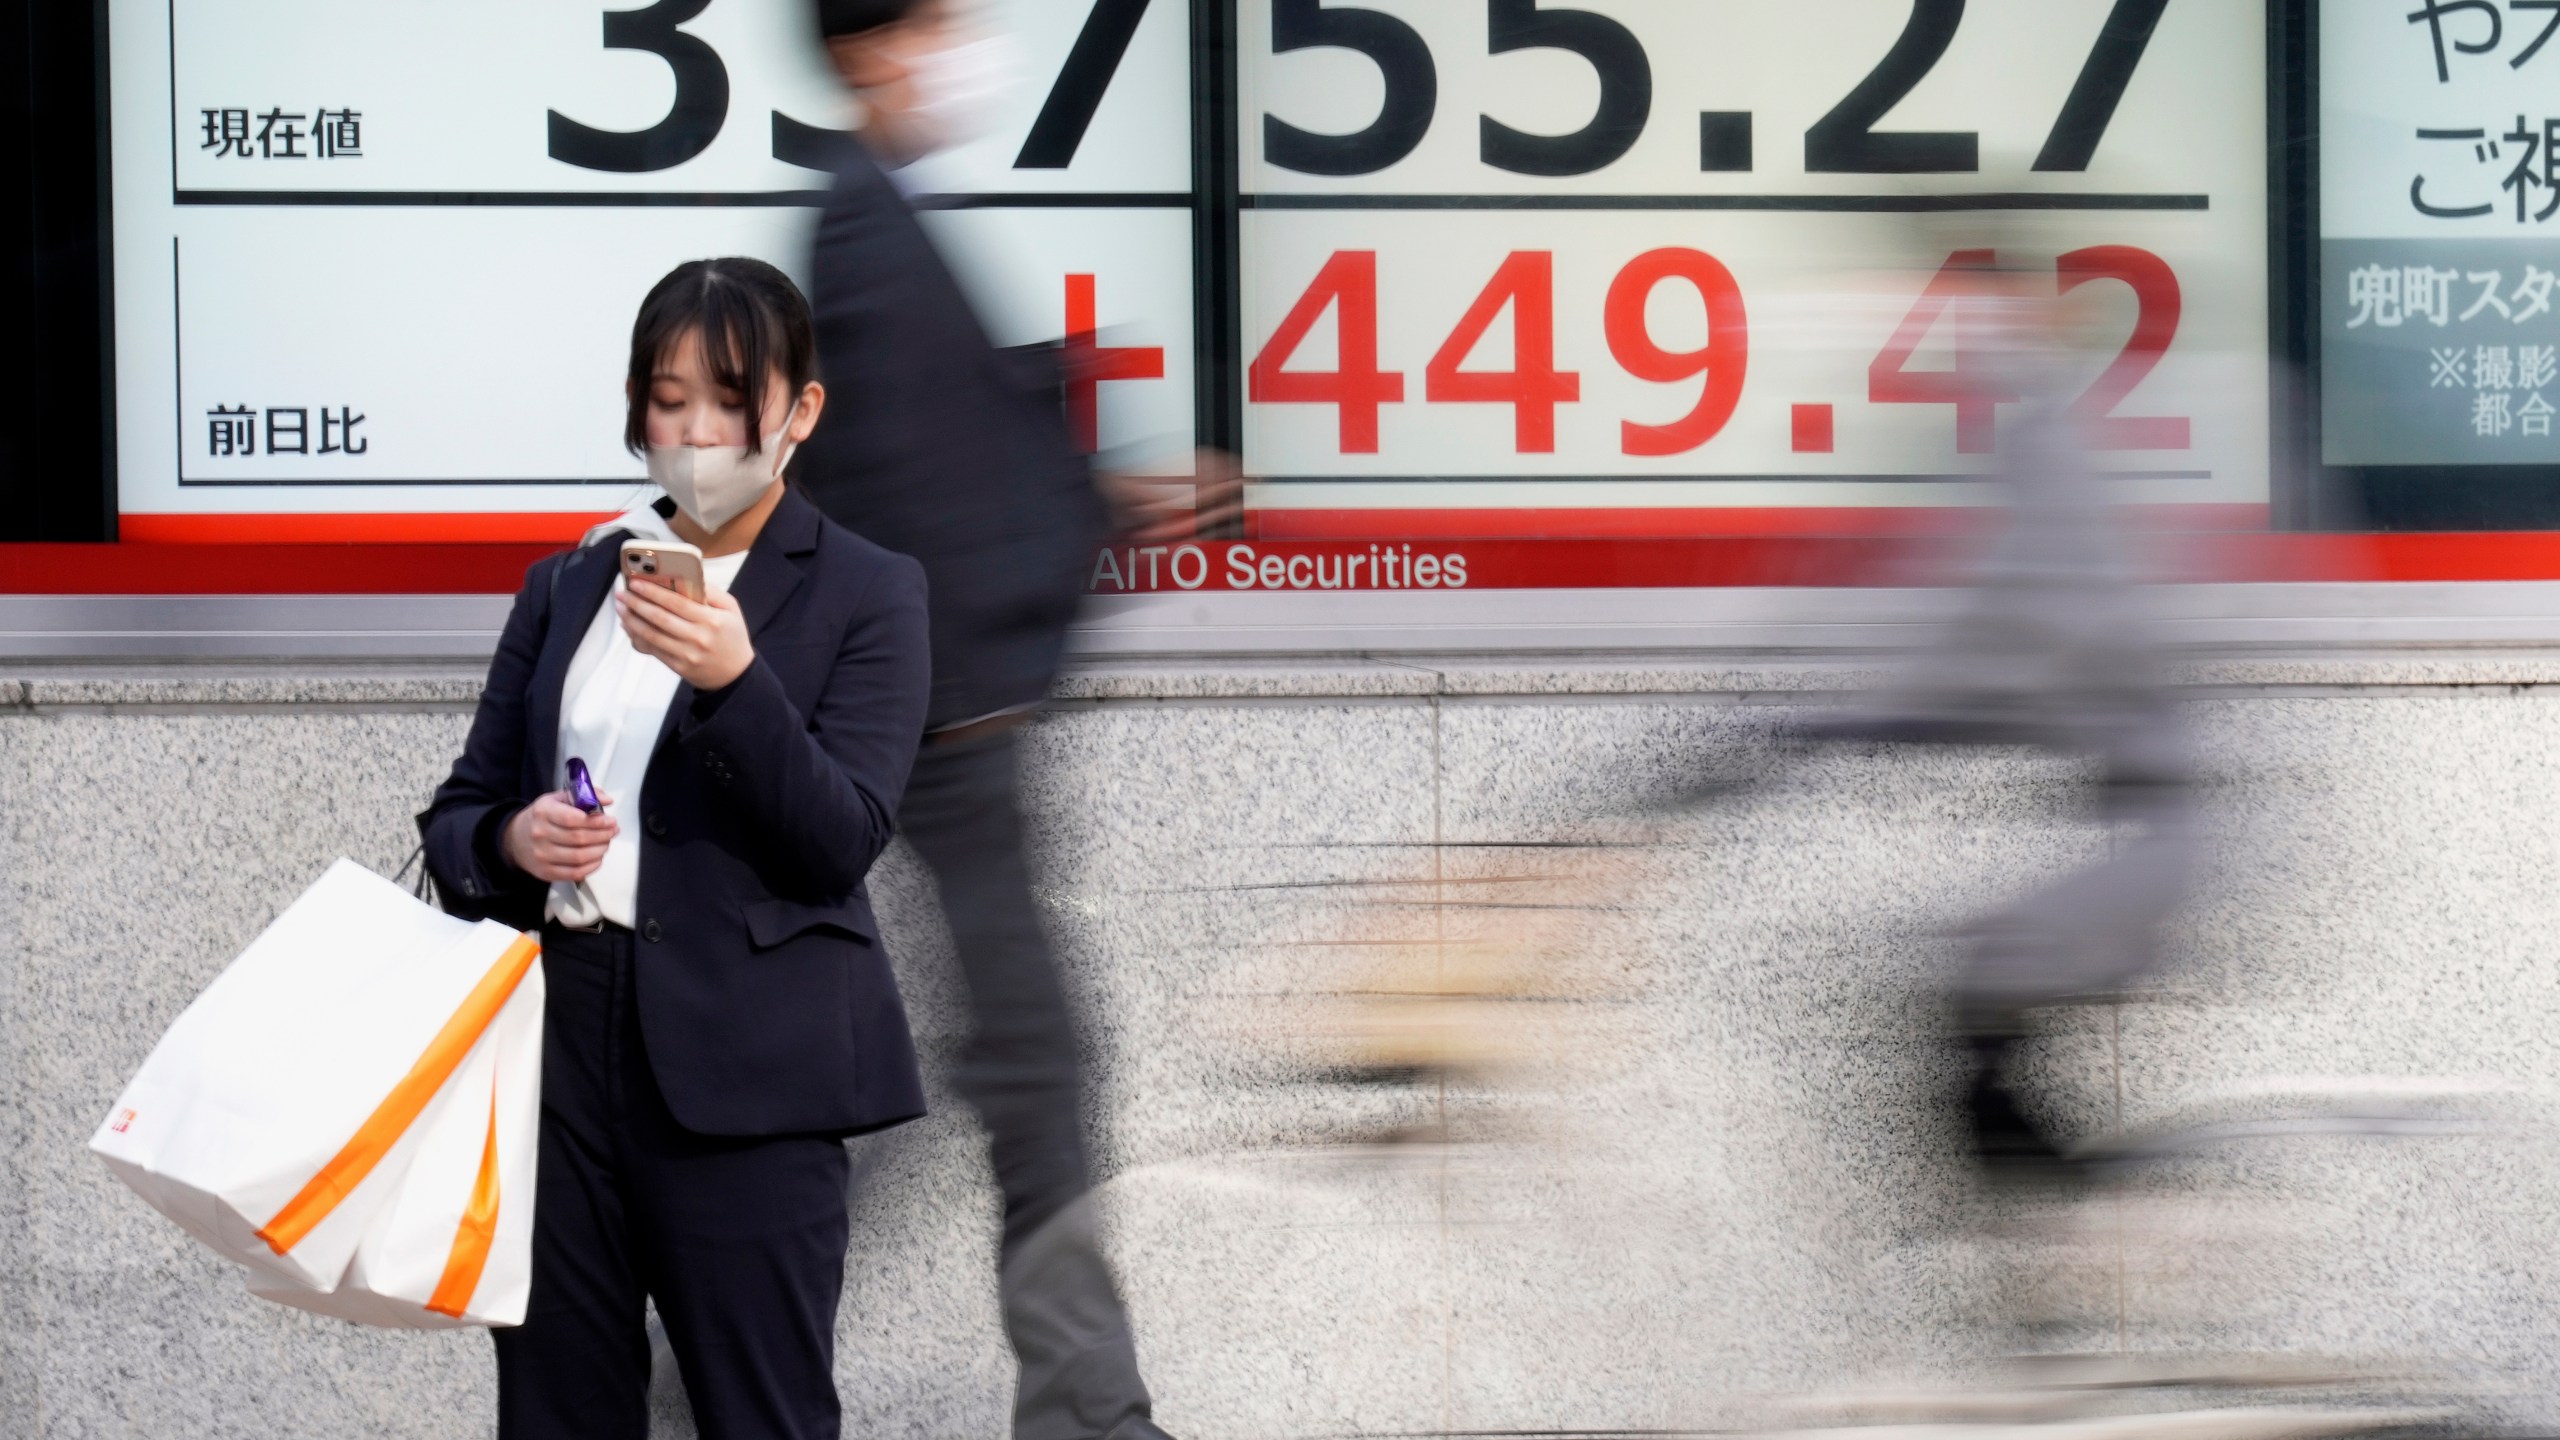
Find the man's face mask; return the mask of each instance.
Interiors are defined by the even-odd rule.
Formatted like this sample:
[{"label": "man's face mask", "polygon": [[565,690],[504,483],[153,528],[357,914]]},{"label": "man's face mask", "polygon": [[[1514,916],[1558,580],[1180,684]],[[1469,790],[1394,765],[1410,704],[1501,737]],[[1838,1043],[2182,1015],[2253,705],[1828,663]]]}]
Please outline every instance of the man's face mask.
[{"label": "man's face mask", "polygon": [[951,149],[992,132],[1003,120],[1005,107],[1025,70],[1013,40],[1002,32],[978,31],[961,40],[929,50],[909,63],[916,99],[912,117],[928,150]]}]

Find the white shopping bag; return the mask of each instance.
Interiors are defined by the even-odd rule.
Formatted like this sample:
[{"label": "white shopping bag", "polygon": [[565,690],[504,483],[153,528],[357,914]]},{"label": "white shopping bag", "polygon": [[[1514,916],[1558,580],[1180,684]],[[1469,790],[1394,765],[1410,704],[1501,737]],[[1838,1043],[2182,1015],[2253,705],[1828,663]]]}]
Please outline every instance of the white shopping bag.
[{"label": "white shopping bag", "polygon": [[413,1126],[415,1148],[406,1172],[374,1217],[336,1289],[321,1293],[262,1270],[248,1271],[249,1290],[269,1300],[356,1322],[384,1326],[514,1325],[522,1322],[530,1287],[530,1254],[539,1120],[543,977],[536,963],[435,1103]]},{"label": "white shopping bag", "polygon": [[[90,1142],[122,1180],[217,1252],[249,1268],[259,1293],[374,1324],[512,1323],[521,1318],[529,1246],[538,1108],[542,988],[536,940],[492,922],[469,923],[443,915],[354,863],[341,859],[243,952],[173,1024]],[[432,1278],[419,1284],[427,1244],[436,1245]]]}]

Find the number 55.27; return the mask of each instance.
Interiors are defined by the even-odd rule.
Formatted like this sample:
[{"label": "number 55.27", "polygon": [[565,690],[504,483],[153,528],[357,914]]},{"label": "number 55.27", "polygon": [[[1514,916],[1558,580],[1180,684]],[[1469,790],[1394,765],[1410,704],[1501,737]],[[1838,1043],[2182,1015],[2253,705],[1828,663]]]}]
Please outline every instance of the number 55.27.
[{"label": "number 55.27", "polygon": [[[1377,69],[1383,94],[1373,120],[1354,132],[1308,131],[1266,112],[1262,118],[1264,156],[1277,168],[1324,176],[1368,175],[1393,166],[1417,150],[1433,124],[1439,90],[1435,58],[1420,32],[1396,14],[1328,0],[1270,0],[1270,49],[1274,57],[1312,48],[1344,49],[1363,55]],[[1535,49],[1563,50],[1581,56],[1598,80],[1598,102],[1587,124],[1568,135],[1544,135],[1518,130],[1489,115],[1479,116],[1479,158],[1492,167],[1520,174],[1558,177],[1593,173],[1625,156],[1647,126],[1653,105],[1652,66],[1634,31],[1610,16],[1527,0],[1481,0],[1490,55]],[[1838,174],[1963,173],[1979,169],[1979,136],[1972,132],[1900,132],[1875,128],[1923,83],[1953,46],[1967,12],[1967,0],[1910,0],[1902,30],[1870,72],[1805,132],[1805,170]],[[2039,172],[2087,171],[2170,0],[2115,0],[2032,167]],[[1718,171],[1751,169],[1749,112],[1708,112],[1699,116],[1700,167]],[[1771,9],[1816,11],[1816,0],[1756,0]],[[1455,10],[1469,0],[1433,0]],[[1817,43],[1835,43],[1833,32],[1823,30]]]}]

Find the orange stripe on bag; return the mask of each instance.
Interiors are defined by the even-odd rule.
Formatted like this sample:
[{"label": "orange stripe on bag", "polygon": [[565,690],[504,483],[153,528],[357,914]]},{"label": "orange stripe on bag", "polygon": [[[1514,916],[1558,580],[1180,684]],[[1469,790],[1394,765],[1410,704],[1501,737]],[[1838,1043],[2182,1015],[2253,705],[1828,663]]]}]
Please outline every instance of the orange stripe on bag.
[{"label": "orange stripe on bag", "polygon": [[494,1243],[500,1195],[499,1185],[497,1095],[493,1079],[489,1125],[483,1156],[466,1211],[461,1220],[442,1276],[425,1309],[461,1320],[477,1287]]},{"label": "orange stripe on bag", "polygon": [[520,936],[473,988],[413,1065],[345,1145],[256,1234],[279,1255],[287,1253],[325,1219],[354,1190],[394,1146],[462,1062],[513,993],[539,954],[539,942],[534,936]]}]

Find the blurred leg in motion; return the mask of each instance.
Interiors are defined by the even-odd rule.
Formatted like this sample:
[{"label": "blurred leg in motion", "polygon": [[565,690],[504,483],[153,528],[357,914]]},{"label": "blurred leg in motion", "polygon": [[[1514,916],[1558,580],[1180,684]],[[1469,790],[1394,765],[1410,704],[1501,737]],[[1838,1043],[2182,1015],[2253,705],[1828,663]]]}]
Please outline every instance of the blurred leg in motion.
[{"label": "blurred leg in motion", "polygon": [[2103,784],[2101,814],[2113,829],[2109,857],[1969,926],[1968,962],[1955,987],[1956,1025],[1971,1068],[1966,1104],[1975,1156],[1995,1179],[2065,1178],[2072,1170],[2063,1145],[2019,1108],[2009,1085],[2014,1061],[2034,1009],[2109,997],[2120,992],[2159,964],[2161,929],[2184,894],[2195,863],[2196,839],[2192,794],[2179,753],[2177,718],[2164,707],[2143,737],[2142,754],[2117,755]]},{"label": "blurred leg in motion", "polygon": [[2108,857],[1966,926],[1967,962],[1954,987],[1955,1028],[1971,1068],[1966,1103],[1974,1151],[1994,1175],[2023,1178],[2065,1172],[2064,1148],[2023,1112],[2009,1086],[2014,1060],[2032,1010],[2108,997],[2158,965],[2161,928],[2185,894],[2197,851],[2191,748],[2167,665],[2171,649],[2149,619],[2142,575],[2071,408],[2051,386],[2069,353],[2042,302],[1992,292],[1984,297],[2001,386],[1983,397],[2016,406],[2002,421],[1998,483],[2003,524],[1965,576],[1966,598],[1949,626],[1914,656],[1899,680],[1813,729],[1816,736],[1962,745],[2028,746],[2100,762],[2099,818],[2109,831]]},{"label": "blurred leg in motion", "polygon": [[1018,1440],[1142,1440],[1159,1434],[1149,1420],[1151,1401],[1139,1375],[1127,1317],[1096,1237],[1082,1129],[1080,1068],[1076,1032],[1053,952],[1035,911],[1018,803],[1016,730],[955,742],[928,741],[916,764],[901,810],[901,828],[934,873],[970,998],[974,1028],[955,1080],[984,1123],[1005,1208],[999,1290],[1005,1323],[1020,1362],[1014,1432]]}]

